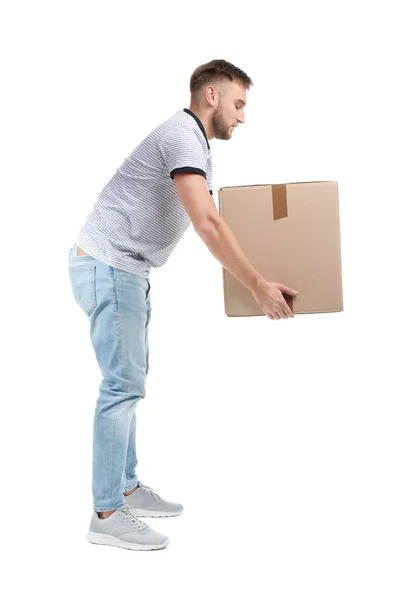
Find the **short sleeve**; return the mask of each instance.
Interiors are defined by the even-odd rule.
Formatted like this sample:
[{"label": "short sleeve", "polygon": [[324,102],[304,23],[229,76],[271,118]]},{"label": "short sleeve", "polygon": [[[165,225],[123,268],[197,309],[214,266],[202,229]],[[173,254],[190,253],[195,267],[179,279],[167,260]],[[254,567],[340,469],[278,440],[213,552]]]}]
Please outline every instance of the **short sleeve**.
[{"label": "short sleeve", "polygon": [[206,156],[202,144],[192,129],[184,127],[179,127],[167,133],[162,140],[160,144],[161,154],[167,170],[173,180],[175,174],[181,172],[188,172],[201,174],[206,179]]}]

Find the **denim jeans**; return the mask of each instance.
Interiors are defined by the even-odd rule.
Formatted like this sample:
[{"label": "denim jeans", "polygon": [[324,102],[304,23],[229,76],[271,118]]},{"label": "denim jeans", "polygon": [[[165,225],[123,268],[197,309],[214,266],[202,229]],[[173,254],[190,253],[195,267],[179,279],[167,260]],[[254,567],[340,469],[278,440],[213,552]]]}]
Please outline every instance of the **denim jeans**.
[{"label": "denim jeans", "polygon": [[93,428],[92,490],[94,511],[101,512],[118,508],[124,504],[123,492],[132,489],[138,482],[136,471],[137,462],[136,449],[136,407],[138,400],[145,397],[145,388],[149,365],[148,328],[151,315],[150,288],[149,279],[112,267],[88,255],[77,256],[77,247],[75,243],[69,254],[69,274],[75,300],[89,319],[91,340],[102,375],[98,398],[95,409]]}]

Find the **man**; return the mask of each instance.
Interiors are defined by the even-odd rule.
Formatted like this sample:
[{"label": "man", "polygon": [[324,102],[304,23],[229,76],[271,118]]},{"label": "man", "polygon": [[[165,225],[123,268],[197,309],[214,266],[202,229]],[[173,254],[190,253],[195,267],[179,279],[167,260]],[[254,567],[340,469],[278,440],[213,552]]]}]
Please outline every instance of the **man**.
[{"label": "man", "polygon": [[142,522],[138,517],[176,516],[182,513],[183,505],[166,501],[150,488],[139,483],[136,472],[136,404],[144,396],[149,363],[148,332],[151,310],[149,277],[151,269],[163,265],[190,224],[223,266],[251,291],[259,306],[270,319],[294,317],[281,292],[296,295],[295,291],[281,284],[265,281],[244,255],[230,229],[217,212],[212,197],[212,160],[209,139],[230,140],[237,124],[243,123],[247,91],[253,83],[242,70],[223,60],[214,60],[195,69],[190,80],[191,103],[189,109],[180,110],[150,133],[125,160],[100,194],[69,255],[69,272],[75,299],[89,318],[91,339],[103,377],[94,416],[93,439],[93,474],[92,485],[94,509],[87,537],[90,542],[142,550],[160,549],[167,546],[169,539]]}]

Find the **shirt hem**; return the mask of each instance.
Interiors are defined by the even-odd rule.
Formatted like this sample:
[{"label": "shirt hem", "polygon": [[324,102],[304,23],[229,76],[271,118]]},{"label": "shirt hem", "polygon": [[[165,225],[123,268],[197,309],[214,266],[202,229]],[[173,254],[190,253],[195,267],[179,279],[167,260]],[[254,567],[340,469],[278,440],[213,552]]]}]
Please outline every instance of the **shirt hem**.
[{"label": "shirt hem", "polygon": [[135,275],[148,279],[151,272],[151,267],[146,266],[145,269],[140,269],[135,261],[131,257],[132,267],[128,268],[126,265],[114,258],[110,258],[106,253],[101,251],[101,249],[95,248],[82,236],[78,236],[75,242],[80,248],[96,259],[110,266]]}]

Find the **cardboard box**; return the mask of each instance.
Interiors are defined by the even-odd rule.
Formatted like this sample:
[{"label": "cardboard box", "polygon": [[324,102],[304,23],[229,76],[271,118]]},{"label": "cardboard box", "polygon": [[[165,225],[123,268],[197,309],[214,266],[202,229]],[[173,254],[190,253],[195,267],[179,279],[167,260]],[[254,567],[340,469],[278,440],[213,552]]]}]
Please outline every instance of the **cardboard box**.
[{"label": "cardboard box", "polygon": [[[337,182],[318,182],[298,182],[285,184],[224,187],[219,190],[219,213],[232,230],[248,259],[266,280],[281,283],[298,291],[298,295],[294,297],[284,295],[294,314],[307,313],[319,313],[343,311],[343,299],[340,236],[338,190]],[[266,316],[261,310],[250,292],[223,267],[225,314],[229,316]]]}]

